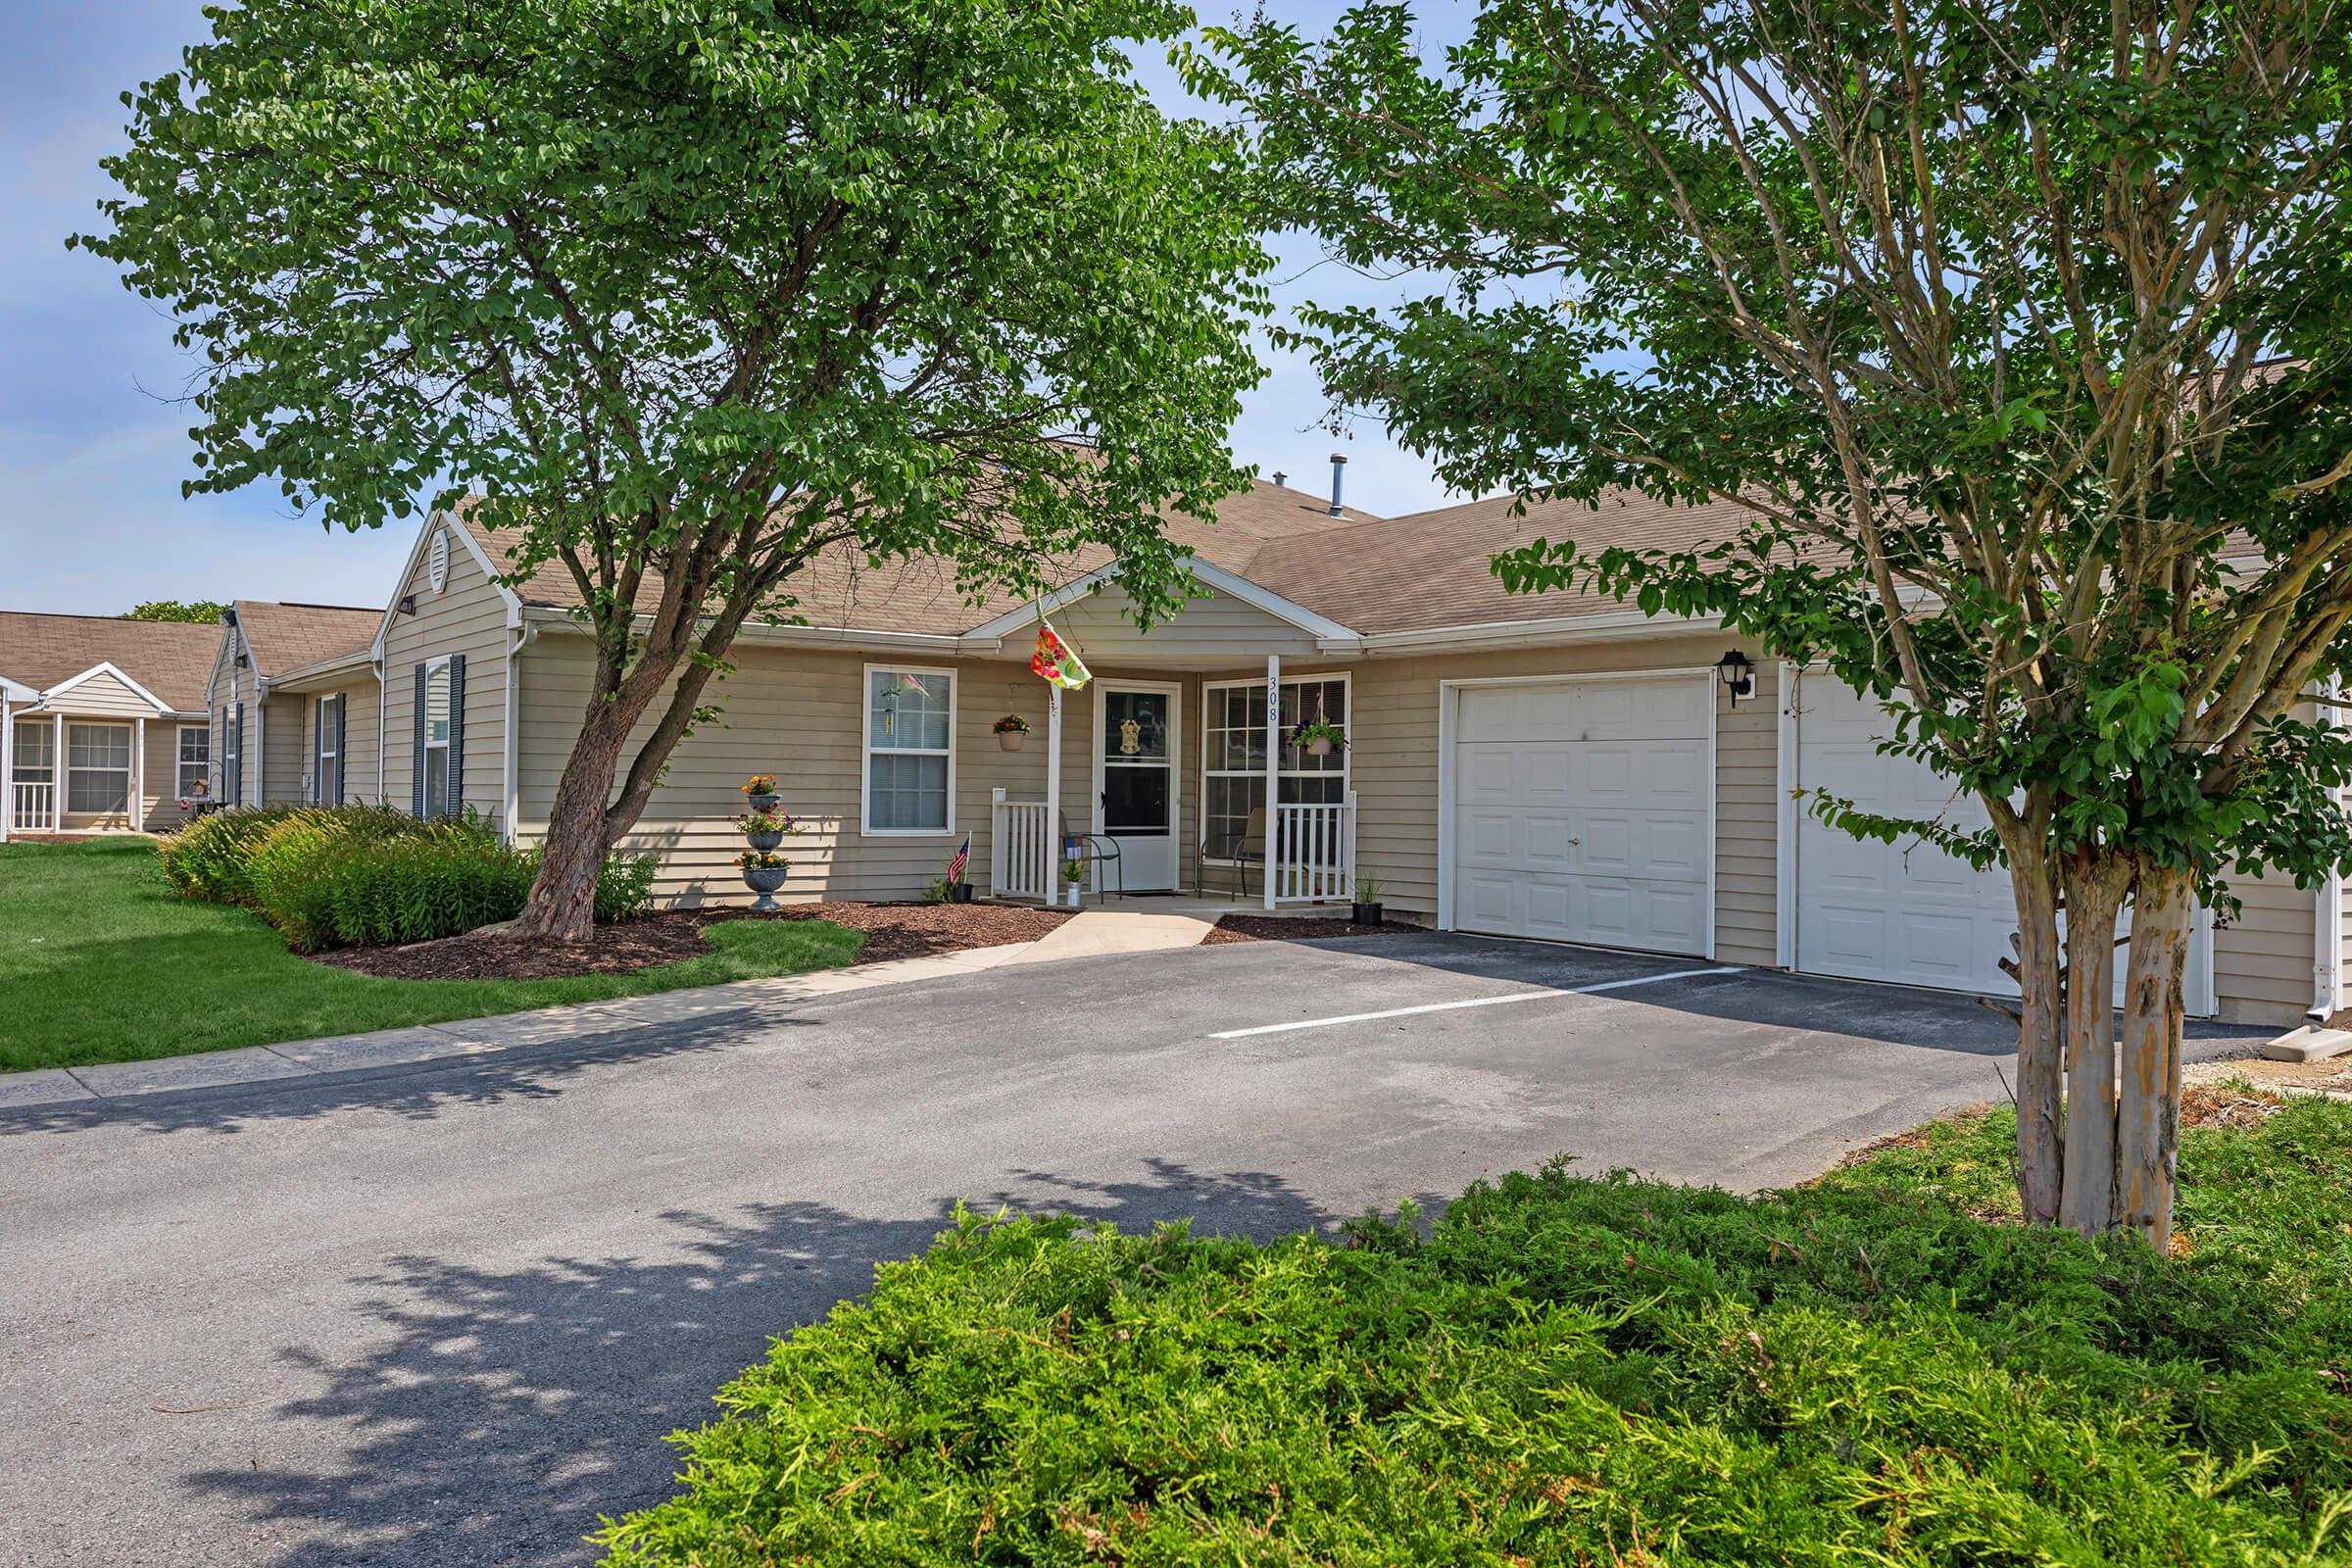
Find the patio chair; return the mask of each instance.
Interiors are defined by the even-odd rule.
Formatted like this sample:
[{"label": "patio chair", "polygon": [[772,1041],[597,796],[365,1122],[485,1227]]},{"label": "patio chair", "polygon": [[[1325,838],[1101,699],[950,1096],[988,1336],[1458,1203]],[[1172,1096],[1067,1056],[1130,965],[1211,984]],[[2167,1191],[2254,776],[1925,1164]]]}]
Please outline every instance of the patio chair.
[{"label": "patio chair", "polygon": [[[1109,837],[1089,832],[1073,832],[1065,811],[1058,816],[1059,833],[1056,844],[1075,847],[1075,854],[1063,858],[1074,858],[1081,864],[1082,877],[1088,865],[1111,867],[1116,873],[1118,895],[1124,898],[1124,875],[1117,844]],[[1107,896],[1102,873],[1099,868],[1096,875],[1098,899]],[[1058,858],[1054,868],[1057,887],[1063,859]]]},{"label": "patio chair", "polygon": [[1233,864],[1240,887],[1239,897],[1249,898],[1249,869],[1253,864],[1258,865],[1262,884],[1265,860],[1266,811],[1261,807],[1251,808],[1240,830],[1229,828],[1207,834],[1202,845],[1201,880],[1205,888],[1210,861],[1227,861]]}]

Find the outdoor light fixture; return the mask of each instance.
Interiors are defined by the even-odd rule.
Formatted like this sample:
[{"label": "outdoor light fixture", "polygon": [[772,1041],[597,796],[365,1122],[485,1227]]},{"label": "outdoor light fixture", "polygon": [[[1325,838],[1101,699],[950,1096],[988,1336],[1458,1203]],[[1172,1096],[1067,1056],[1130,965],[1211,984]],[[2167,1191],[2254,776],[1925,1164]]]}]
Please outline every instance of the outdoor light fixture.
[{"label": "outdoor light fixture", "polygon": [[416,596],[412,594],[402,596],[398,602],[398,611],[405,615],[414,615],[416,612]]},{"label": "outdoor light fixture", "polygon": [[1716,668],[1734,706],[1740,700],[1753,695],[1754,689],[1751,661],[1738,649],[1726,653],[1718,662]]}]

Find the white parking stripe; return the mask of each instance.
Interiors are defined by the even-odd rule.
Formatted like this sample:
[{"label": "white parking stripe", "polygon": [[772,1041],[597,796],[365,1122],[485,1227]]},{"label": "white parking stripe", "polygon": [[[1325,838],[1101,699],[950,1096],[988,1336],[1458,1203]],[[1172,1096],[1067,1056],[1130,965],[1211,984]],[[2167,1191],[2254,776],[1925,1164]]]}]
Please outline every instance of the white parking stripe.
[{"label": "white parking stripe", "polygon": [[1503,995],[1236,1029],[1209,1035],[1211,1039],[1236,1039],[1443,1011],[1527,1002],[1564,996],[1602,993],[1683,979],[1740,973],[1740,965],[1684,970],[1630,978],[1574,988],[1546,988]]}]

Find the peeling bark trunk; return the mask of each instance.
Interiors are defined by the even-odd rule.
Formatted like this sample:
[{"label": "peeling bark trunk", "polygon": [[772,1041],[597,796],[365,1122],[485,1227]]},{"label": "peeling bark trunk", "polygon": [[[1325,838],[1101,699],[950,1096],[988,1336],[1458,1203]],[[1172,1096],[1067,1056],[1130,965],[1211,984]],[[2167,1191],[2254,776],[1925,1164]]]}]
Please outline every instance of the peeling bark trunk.
[{"label": "peeling bark trunk", "polygon": [[2078,851],[2065,864],[2065,1050],[2067,1093],[2064,1176],[2058,1221],[2087,1236],[2110,1228],[2115,1213],[2116,1068],[2114,1018],[2114,932],[2131,878],[2132,862],[2096,850]]},{"label": "peeling bark trunk", "polygon": [[2017,1175],[2022,1212],[2027,1224],[2049,1225],[2057,1221],[2062,1194],[2064,1102],[2064,1002],[2055,882],[2045,855],[2020,847],[2008,852],[2020,921],[2014,971],[2022,996],[2017,1087]]},{"label": "peeling bark trunk", "polygon": [[2169,1248],[2177,1163],[2184,966],[2194,907],[2194,892],[2188,872],[2168,866],[2144,865],[2138,871],[2127,975],[2120,1055],[2122,1067],[2118,1127],[2116,1225],[2136,1230],[2161,1251]]}]

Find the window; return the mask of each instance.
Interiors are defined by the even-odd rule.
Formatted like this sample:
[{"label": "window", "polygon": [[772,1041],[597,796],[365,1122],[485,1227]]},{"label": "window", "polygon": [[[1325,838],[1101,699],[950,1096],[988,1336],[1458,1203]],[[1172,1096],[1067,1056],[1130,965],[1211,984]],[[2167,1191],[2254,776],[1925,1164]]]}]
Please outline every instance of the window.
[{"label": "window", "polygon": [[181,725],[177,731],[176,798],[199,799],[209,795],[210,725]]},{"label": "window", "polygon": [[241,704],[232,704],[222,711],[222,760],[220,768],[220,797],[231,806],[242,802],[241,783],[243,709]]},{"label": "window", "polygon": [[128,810],[132,747],[131,726],[124,724],[70,723],[67,727],[67,811],[80,813],[122,814]]},{"label": "window", "polygon": [[54,781],[53,725],[49,720],[17,720],[13,756],[15,782],[47,784]]},{"label": "window", "polygon": [[864,832],[878,834],[945,833],[952,828],[954,676],[947,671],[868,666],[865,672],[865,764]]},{"label": "window", "polygon": [[442,817],[450,813],[448,758],[451,739],[451,671],[447,658],[428,664],[424,698],[425,767],[424,772],[424,815],[429,818]]},{"label": "window", "polygon": [[[1240,845],[1251,811],[1265,806],[1266,686],[1261,682],[1205,687],[1203,822],[1204,843],[1214,848]],[[1278,761],[1280,803],[1343,803],[1347,795],[1348,748],[1342,748],[1319,758],[1286,745]],[[1348,683],[1345,675],[1282,681],[1279,720],[1285,732],[1303,722],[1323,719],[1345,730],[1348,726]]]},{"label": "window", "polygon": [[339,754],[343,696],[320,697],[315,705],[315,762],[314,785],[317,802],[328,805],[338,804],[343,796],[341,759]]}]

